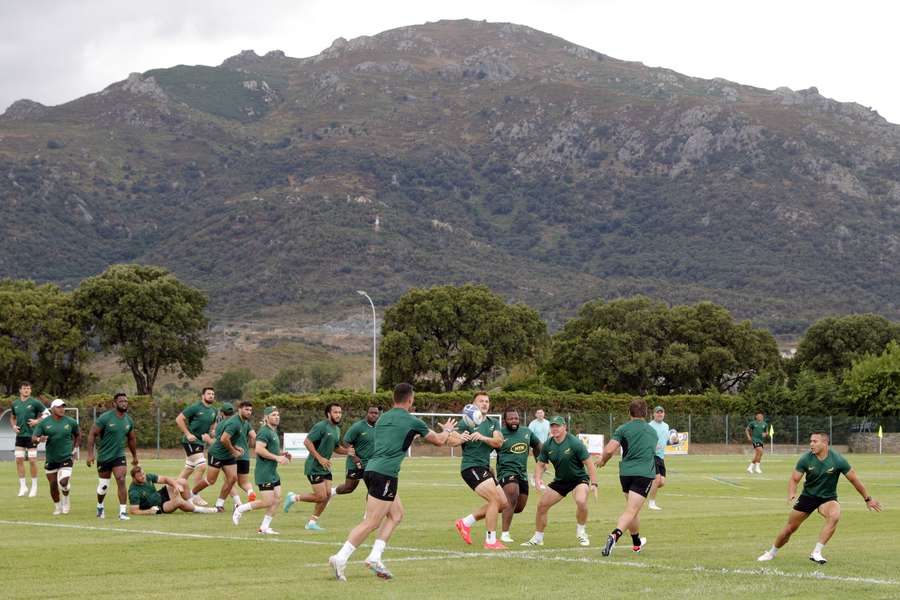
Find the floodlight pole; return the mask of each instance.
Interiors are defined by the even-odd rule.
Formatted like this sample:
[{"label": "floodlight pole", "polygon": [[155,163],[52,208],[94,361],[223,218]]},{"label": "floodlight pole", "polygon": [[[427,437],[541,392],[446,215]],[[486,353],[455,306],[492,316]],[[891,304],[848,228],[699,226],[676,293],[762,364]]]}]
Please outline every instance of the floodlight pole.
[{"label": "floodlight pole", "polygon": [[376,353],[377,343],[376,320],[376,315],[374,303],[369,295],[365,291],[357,290],[357,293],[365,297],[369,302],[372,309],[373,319],[372,325],[373,331],[372,369],[372,395],[376,396],[376,384],[377,380],[376,371]]}]

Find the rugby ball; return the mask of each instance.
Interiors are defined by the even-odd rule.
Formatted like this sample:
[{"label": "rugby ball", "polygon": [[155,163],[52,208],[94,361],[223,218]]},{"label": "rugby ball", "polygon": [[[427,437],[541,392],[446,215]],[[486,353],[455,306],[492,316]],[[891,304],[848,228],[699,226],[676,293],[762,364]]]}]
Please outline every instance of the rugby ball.
[{"label": "rugby ball", "polygon": [[670,429],[668,434],[669,440],[669,445],[678,445],[679,441],[679,435],[676,429]]},{"label": "rugby ball", "polygon": [[462,414],[463,420],[469,427],[476,427],[482,423],[484,419],[484,416],[479,408],[473,404],[467,404],[463,409]]}]

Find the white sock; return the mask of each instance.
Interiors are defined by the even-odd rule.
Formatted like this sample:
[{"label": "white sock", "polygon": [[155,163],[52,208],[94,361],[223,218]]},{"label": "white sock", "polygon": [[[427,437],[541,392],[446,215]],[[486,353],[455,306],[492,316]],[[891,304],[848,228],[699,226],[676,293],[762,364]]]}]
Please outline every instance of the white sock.
[{"label": "white sock", "polygon": [[366,560],[369,562],[381,562],[382,554],[386,546],[386,540],[376,539],[373,545],[373,547],[369,555]]},{"label": "white sock", "polygon": [[263,519],[261,524],[260,529],[265,530],[269,528],[273,519],[273,517],[268,515],[265,515]]},{"label": "white sock", "polygon": [[347,561],[355,550],[357,548],[348,541],[346,541],[342,547],[336,555],[338,559],[343,561]]},{"label": "white sock", "polygon": [[20,487],[21,489],[25,489],[27,487],[26,484],[26,479],[24,478],[19,478]]},{"label": "white sock", "polygon": [[60,502],[54,502],[54,508],[58,510],[59,508],[60,510]]},{"label": "white sock", "polygon": [[224,507],[225,501],[225,500],[221,498],[217,498],[217,499],[215,503],[215,507]]},{"label": "white sock", "polygon": [[337,488],[332,486],[330,496],[333,497],[337,495]]},{"label": "white sock", "polygon": [[476,522],[476,518],[471,514],[470,514],[463,518],[463,524],[467,527],[472,527]]},{"label": "white sock", "polygon": [[778,552],[778,548],[772,546],[769,551],[770,554],[774,556]]},{"label": "white sock", "polygon": [[537,542],[542,542],[544,537],[544,533],[542,532],[538,532],[536,531],[533,536],[533,539]]},{"label": "white sock", "polygon": [[509,531],[503,531],[502,534],[504,536],[509,536]]},{"label": "white sock", "polygon": [[120,504],[119,506],[119,510],[120,514],[124,514],[127,513],[127,505],[125,504]]},{"label": "white sock", "polygon": [[243,513],[252,510],[252,508],[251,503],[245,503],[243,504],[239,504],[237,505],[235,510],[239,513]]},{"label": "white sock", "polygon": [[38,479],[36,478],[32,478],[32,480],[31,484],[32,488],[37,488],[38,484]]},{"label": "white sock", "polygon": [[217,513],[216,509],[211,507],[195,506],[193,512],[198,513],[206,513],[204,514]]},{"label": "white sock", "polygon": [[104,508],[104,504],[102,502],[98,502],[97,504],[97,508],[100,509]]},{"label": "white sock", "polygon": [[826,544],[818,543],[815,546],[814,553],[816,553],[821,554],[824,549],[825,545]]},{"label": "white sock", "polygon": [[586,524],[577,524],[576,527],[576,535],[579,536],[586,536]]},{"label": "white sock", "polygon": [[241,497],[236,494],[231,497],[235,506],[237,506],[241,504]]},{"label": "white sock", "polygon": [[496,532],[492,531],[488,531],[487,533],[486,531],[486,543],[488,544],[492,544],[496,543]]}]

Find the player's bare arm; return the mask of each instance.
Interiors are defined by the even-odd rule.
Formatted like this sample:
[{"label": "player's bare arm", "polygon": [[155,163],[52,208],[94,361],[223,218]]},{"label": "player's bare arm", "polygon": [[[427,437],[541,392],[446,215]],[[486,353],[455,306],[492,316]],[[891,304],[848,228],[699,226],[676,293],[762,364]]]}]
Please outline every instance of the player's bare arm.
[{"label": "player's bare arm", "polygon": [[100,433],[100,428],[95,424],[93,424],[89,431],[87,442],[87,453],[86,466],[91,467],[94,458],[95,442],[96,438]]},{"label": "player's bare arm", "polygon": [[850,469],[845,476],[864,500],[868,509],[877,512],[881,512],[882,508],[880,503],[869,495],[864,485],[859,478],[854,468]]}]

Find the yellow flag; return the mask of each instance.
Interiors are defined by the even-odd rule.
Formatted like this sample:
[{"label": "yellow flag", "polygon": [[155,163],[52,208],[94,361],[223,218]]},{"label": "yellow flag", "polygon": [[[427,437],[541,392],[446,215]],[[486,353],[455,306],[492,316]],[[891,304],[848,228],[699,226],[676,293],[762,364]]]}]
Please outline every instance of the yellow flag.
[{"label": "yellow flag", "polygon": [[769,435],[770,439],[772,439],[774,435],[774,429],[773,425],[770,424]]},{"label": "yellow flag", "polygon": [[878,432],[878,436],[879,438],[883,438],[883,430],[881,425],[880,424]]}]

